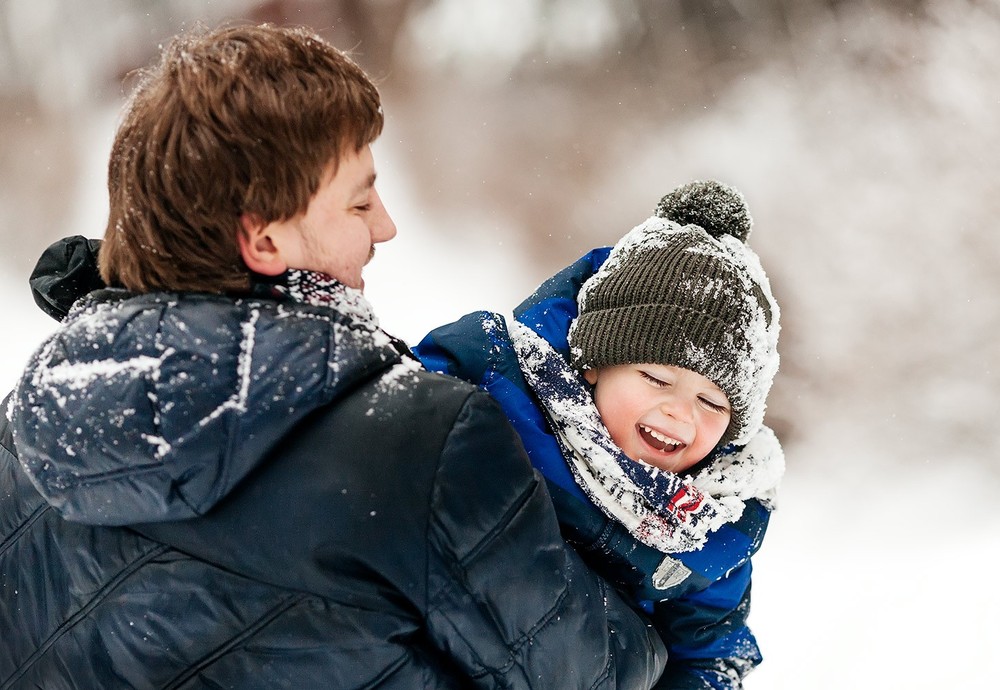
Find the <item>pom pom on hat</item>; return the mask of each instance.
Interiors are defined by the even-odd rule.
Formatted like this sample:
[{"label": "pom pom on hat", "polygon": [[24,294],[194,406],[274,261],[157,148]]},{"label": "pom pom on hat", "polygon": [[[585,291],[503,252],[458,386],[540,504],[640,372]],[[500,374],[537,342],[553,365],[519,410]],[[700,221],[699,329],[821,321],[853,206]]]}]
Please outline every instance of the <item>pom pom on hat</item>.
[{"label": "pom pom on hat", "polygon": [[697,225],[714,237],[718,238],[726,234],[730,235],[745,243],[752,228],[752,220],[742,193],[734,188],[716,181],[695,181],[680,186],[663,197],[655,209],[656,216],[674,221],[680,225]]}]

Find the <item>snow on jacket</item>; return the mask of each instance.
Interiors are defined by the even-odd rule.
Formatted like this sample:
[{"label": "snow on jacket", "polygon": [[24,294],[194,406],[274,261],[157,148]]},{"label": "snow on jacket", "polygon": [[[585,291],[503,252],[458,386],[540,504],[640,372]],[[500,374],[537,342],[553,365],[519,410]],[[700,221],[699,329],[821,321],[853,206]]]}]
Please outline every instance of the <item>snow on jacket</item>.
[{"label": "snow on jacket", "polygon": [[[542,405],[525,380],[503,316],[479,311],[431,332],[414,350],[428,369],[445,372],[481,386],[499,402],[523,440],[532,463],[546,478],[564,535],[594,570],[601,573],[651,618],[669,648],[667,669],[657,688],[740,688],[744,677],[761,659],[758,646],[746,623],[750,603],[751,557],[759,548],[769,520],[770,501],[751,498],[743,501],[737,517],[708,534],[701,548],[665,554],[638,540],[624,526],[601,511],[578,485],[553,434]],[[549,280],[514,311],[515,321],[531,329],[568,360],[567,332],[577,312],[576,296],[581,286],[608,257],[609,248],[594,250]],[[753,444],[765,453],[770,495],[783,469],[783,455],[772,433],[765,428]],[[707,459],[691,470],[708,474],[709,463]],[[737,457],[741,449],[731,448],[726,451]]]},{"label": "snow on jacket", "polygon": [[[664,650],[655,633],[563,544],[544,484],[533,471],[515,434],[490,397],[466,384],[425,371],[381,333],[359,325],[355,314],[276,299],[183,294],[135,295],[103,289],[79,301],[30,361],[0,431],[0,688],[264,688],[649,687],[663,669]],[[49,291],[38,302],[61,314],[65,298]],[[51,249],[68,261],[84,248],[71,242]]]}]

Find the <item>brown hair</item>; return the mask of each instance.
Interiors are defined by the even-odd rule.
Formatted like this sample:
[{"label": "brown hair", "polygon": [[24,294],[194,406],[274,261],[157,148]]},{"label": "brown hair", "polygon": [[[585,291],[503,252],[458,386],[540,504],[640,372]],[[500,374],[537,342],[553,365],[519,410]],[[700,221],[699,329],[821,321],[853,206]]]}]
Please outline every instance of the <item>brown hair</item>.
[{"label": "brown hair", "polygon": [[237,239],[241,214],[251,214],[266,223],[287,219],[305,211],[330,163],[335,166],[345,152],[359,150],[381,134],[383,119],[378,91],[362,70],[344,54],[306,30],[263,25],[230,27],[196,35],[177,36],[162,52],[159,62],[147,72],[132,97],[116,135],[109,162],[110,216],[98,263],[103,281],[138,293],[162,290],[237,293],[249,289],[250,273],[241,258]]}]

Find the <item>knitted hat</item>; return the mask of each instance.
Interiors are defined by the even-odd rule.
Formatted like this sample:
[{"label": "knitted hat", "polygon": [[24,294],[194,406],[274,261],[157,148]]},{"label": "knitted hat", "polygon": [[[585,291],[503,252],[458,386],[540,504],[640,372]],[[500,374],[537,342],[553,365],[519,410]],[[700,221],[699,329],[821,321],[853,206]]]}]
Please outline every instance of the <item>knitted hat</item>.
[{"label": "knitted hat", "polygon": [[653,216],[624,236],[612,250],[606,262],[582,287],[578,298],[579,314],[568,332],[572,363],[579,368],[595,368],[625,364],[654,363],[683,367],[705,376],[726,394],[732,409],[731,422],[719,445],[747,442],[762,427],[766,398],[778,367],[779,310],[757,256],[745,243],[753,224],[741,192],[720,183],[709,181],[684,184],[662,198]]}]

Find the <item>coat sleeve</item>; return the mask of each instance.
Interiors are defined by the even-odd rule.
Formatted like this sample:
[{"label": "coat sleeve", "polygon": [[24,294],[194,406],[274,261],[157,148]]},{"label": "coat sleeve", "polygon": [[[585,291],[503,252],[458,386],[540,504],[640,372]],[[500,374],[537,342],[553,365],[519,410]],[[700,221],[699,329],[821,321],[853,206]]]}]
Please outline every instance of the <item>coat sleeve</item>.
[{"label": "coat sleeve", "polygon": [[707,689],[730,690],[742,688],[742,679],[762,660],[758,646],[746,622],[750,606],[751,562],[747,562],[706,587],[675,599],[656,602],[652,618],[668,647],[669,658],[666,670],[655,687],[660,689],[681,690]]},{"label": "coat sleeve", "polygon": [[521,445],[496,403],[481,391],[470,395],[445,444],[435,479],[428,529],[428,563],[427,621],[432,640],[481,687],[536,688],[543,679],[558,679],[559,688],[648,688],[656,681],[665,663],[665,648],[651,627],[598,578],[563,541],[545,485],[531,467]]}]

